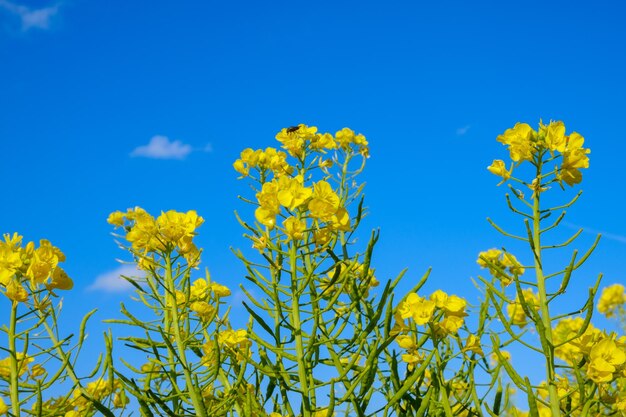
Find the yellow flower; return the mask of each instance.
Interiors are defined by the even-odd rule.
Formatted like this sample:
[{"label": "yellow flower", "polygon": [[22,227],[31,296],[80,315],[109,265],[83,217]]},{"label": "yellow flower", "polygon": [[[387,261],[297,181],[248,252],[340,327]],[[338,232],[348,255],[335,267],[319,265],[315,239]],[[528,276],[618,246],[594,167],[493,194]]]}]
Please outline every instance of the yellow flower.
[{"label": "yellow flower", "polygon": [[360,153],[365,157],[369,156],[368,142],[365,137],[361,134],[357,134],[352,130],[346,127],[341,130],[336,132],[335,137],[338,144],[340,148],[344,150],[348,150],[351,144],[356,145]]},{"label": "yellow flower", "polygon": [[313,126],[309,127],[303,124],[299,124],[298,126],[283,128],[276,136],[277,140],[282,143],[284,149],[286,149],[289,154],[295,157],[302,157],[305,147],[305,143],[315,137],[317,130],[317,128]]},{"label": "yellow flower", "polygon": [[453,316],[464,317],[466,316],[465,309],[467,305],[466,300],[455,295],[447,296],[443,303],[442,307],[446,316],[446,317]]},{"label": "yellow flower", "polygon": [[470,334],[466,340],[465,345],[462,350],[464,352],[470,351],[484,357],[484,353],[481,346],[480,338],[473,334]]},{"label": "yellow flower", "polygon": [[555,345],[555,356],[569,363],[579,362],[585,354],[589,354],[592,348],[602,337],[601,331],[590,324],[581,336],[576,337],[580,330],[584,324],[584,320],[579,316],[574,318],[565,318],[559,321],[553,330],[553,341]]},{"label": "yellow flower", "polygon": [[509,146],[509,150],[511,159],[516,162],[532,159],[534,148],[534,142],[536,139],[536,133],[527,123],[517,123],[514,127],[506,130],[503,134],[498,136],[497,140],[502,143]]},{"label": "yellow flower", "polygon": [[182,239],[186,237],[192,238],[195,234],[196,227],[197,228],[204,223],[204,219],[197,215],[196,211],[191,210],[186,213],[178,212],[171,210],[164,213],[162,212],[156,221],[156,225],[160,234],[166,242],[177,244]]},{"label": "yellow flower", "polygon": [[446,302],[448,298],[448,294],[441,290],[437,290],[431,294],[430,299],[430,300],[434,302],[437,308],[443,308],[443,307]]},{"label": "yellow flower", "polygon": [[51,245],[49,241],[42,239],[39,247],[33,251],[32,257],[26,275],[30,278],[33,283],[41,284],[49,278],[57,264],[65,260],[65,255],[57,248]]},{"label": "yellow flower", "polygon": [[329,243],[333,235],[332,230],[328,227],[323,227],[325,228],[318,229],[314,231],[314,241],[316,246],[318,247],[322,247]]},{"label": "yellow flower", "polygon": [[[500,350],[500,353],[503,358],[508,362],[512,361],[511,360],[511,356],[510,352],[504,350]],[[499,360],[498,355],[494,352],[491,356],[491,360],[493,364],[499,363]]]},{"label": "yellow flower", "polygon": [[464,318],[461,316],[446,316],[438,325],[438,329],[446,334],[453,334],[457,333],[464,323]]},{"label": "yellow flower", "polygon": [[195,312],[201,320],[206,322],[209,321],[215,312],[215,308],[204,301],[197,301],[191,303],[189,307],[191,311]]},{"label": "yellow flower", "polygon": [[[503,178],[503,182],[509,179],[511,176],[512,171],[507,170],[504,161],[500,160],[494,160],[492,164],[487,169],[493,174],[499,176]],[[498,184],[499,185],[502,183]]]},{"label": "yellow flower", "polygon": [[[21,352],[17,352],[16,354],[18,374],[20,377],[25,374],[30,369],[28,367],[35,359],[27,355],[26,356]],[[10,377],[11,371],[11,357],[6,357],[0,361],[0,377],[7,379]]]},{"label": "yellow flower", "polygon": [[547,126],[540,123],[540,135],[544,137],[545,146],[551,151],[555,151],[564,152],[566,147],[565,127],[563,121],[551,121]]},{"label": "yellow flower", "polygon": [[417,325],[423,325],[431,321],[436,305],[431,300],[426,300],[414,293],[410,293],[406,299],[399,304],[397,310],[402,319],[412,318]]},{"label": "yellow flower", "polygon": [[509,285],[512,282],[513,278],[507,274],[507,272],[518,277],[524,273],[525,269],[517,260],[514,255],[507,252],[506,253],[494,248],[487,251],[480,252],[477,262],[482,268],[488,268],[490,273],[495,277],[501,280],[505,285]]},{"label": "yellow flower", "polygon": [[270,228],[274,228],[276,221],[276,217],[280,210],[280,205],[277,194],[278,190],[277,183],[274,181],[263,184],[261,192],[255,194],[260,206],[256,209],[255,214],[256,220],[260,223]]},{"label": "yellow flower", "polygon": [[0,415],[2,415],[6,414],[9,410],[9,408],[2,397],[0,397]]},{"label": "yellow flower", "polygon": [[107,222],[115,226],[123,226],[125,221],[125,214],[119,211],[116,211],[111,213],[107,219]]},{"label": "yellow flower", "polygon": [[396,341],[400,347],[409,350],[414,349],[416,346],[414,338],[408,335],[397,335],[395,341],[396,339]]},{"label": "yellow flower", "polygon": [[129,403],[129,399],[126,395],[125,390],[122,389],[114,395],[113,402],[114,407],[117,408],[125,408],[125,406]]},{"label": "yellow flower", "polygon": [[73,288],[73,282],[67,274],[61,267],[57,266],[53,271],[51,280],[46,286],[48,290],[58,289],[61,290],[69,290]]},{"label": "yellow flower", "polygon": [[163,247],[156,237],[157,233],[157,227],[154,218],[143,209],[137,206],[135,209],[128,209],[126,216],[127,220],[134,222],[130,230],[126,233],[126,238],[132,245],[133,249],[138,250],[144,250],[151,251]]},{"label": "yellow flower", "polygon": [[[525,326],[527,323],[527,317],[525,313],[521,303],[519,294],[516,298],[515,302],[508,304],[506,309],[508,315],[511,320],[511,324],[517,325],[521,327]],[[536,295],[532,291],[529,287],[528,289],[523,289],[522,291],[524,299],[529,309],[539,310],[539,301]]]},{"label": "yellow flower", "polygon": [[303,185],[303,180],[302,176],[297,176],[293,178],[284,176],[278,179],[277,188],[278,188],[277,197],[279,203],[290,210],[293,210],[306,202],[312,194],[311,188],[305,187]]},{"label": "yellow flower", "polygon": [[330,149],[337,149],[337,144],[334,139],[332,135],[328,133],[325,133],[320,135],[316,135],[311,141],[311,149],[315,150]]},{"label": "yellow flower", "polygon": [[349,231],[351,230],[349,213],[347,211],[344,207],[339,207],[336,212],[331,218],[330,222],[330,226],[335,230],[344,231]]},{"label": "yellow flower", "polygon": [[13,301],[18,302],[26,302],[28,298],[28,293],[22,285],[14,280],[12,280],[6,285],[5,292],[5,296]]},{"label": "yellow flower", "polygon": [[582,180],[582,175],[579,169],[585,168],[589,168],[589,159],[587,155],[591,150],[582,147],[584,139],[579,133],[574,132],[567,138],[567,145],[566,149],[563,153],[563,162],[557,177],[571,186],[580,183]]},{"label": "yellow flower", "polygon": [[209,287],[207,283],[207,280],[203,278],[199,278],[193,282],[190,288],[190,292],[191,298],[197,300],[201,300],[205,299],[209,291]]},{"label": "yellow flower", "polygon": [[224,330],[218,334],[218,342],[221,344],[231,348],[246,348],[250,343],[247,336],[247,331],[242,329],[237,330]]},{"label": "yellow flower", "polygon": [[331,413],[329,412],[327,408],[324,408],[313,412],[312,417],[332,417]]},{"label": "yellow flower", "polygon": [[401,355],[403,361],[408,364],[413,366],[418,363],[423,359],[419,354],[407,353]]},{"label": "yellow flower", "polygon": [[34,379],[38,378],[44,375],[46,372],[45,368],[42,365],[38,364],[34,364],[30,371],[30,377]]},{"label": "yellow flower", "polygon": [[21,267],[23,263],[22,261],[20,244],[22,237],[16,234],[13,235],[17,240],[17,244],[14,244],[10,239],[8,234],[4,234],[5,242],[0,241],[0,284],[7,286],[10,280]]},{"label": "yellow flower", "polygon": [[626,361],[626,354],[623,347],[618,346],[615,341],[609,338],[605,338],[592,347],[590,354],[590,361],[588,366],[587,373],[590,379],[597,383],[606,382],[611,382],[614,378],[614,374]]},{"label": "yellow flower", "polygon": [[314,186],[312,196],[308,206],[311,216],[322,221],[332,221],[332,216],[336,214],[340,204],[339,196],[334,192],[330,184],[325,181],[318,181]]},{"label": "yellow flower", "polygon": [[626,295],[624,286],[620,284],[614,284],[614,285],[604,288],[598,302],[597,308],[599,312],[610,318],[615,316],[616,310],[621,307],[626,303]]},{"label": "yellow flower", "polygon": [[298,219],[292,216],[283,221],[283,226],[285,230],[285,234],[287,235],[288,239],[293,241],[300,240],[304,238],[304,232],[306,229],[306,223],[304,220]]},{"label": "yellow flower", "polygon": [[221,297],[225,297],[231,295],[231,292],[229,288],[223,285],[213,282],[209,285],[211,290],[216,296]]}]

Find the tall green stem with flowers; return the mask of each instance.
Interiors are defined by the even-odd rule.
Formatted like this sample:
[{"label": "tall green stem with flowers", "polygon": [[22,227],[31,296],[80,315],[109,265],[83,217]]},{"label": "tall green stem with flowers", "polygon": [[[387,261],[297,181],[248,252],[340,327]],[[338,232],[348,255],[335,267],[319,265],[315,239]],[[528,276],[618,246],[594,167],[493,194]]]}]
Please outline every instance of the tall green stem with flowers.
[{"label": "tall green stem with flowers", "polygon": [[[571,393],[561,388],[568,374],[579,372],[579,364],[563,365],[556,359],[564,345],[581,336],[587,331],[595,294],[601,277],[591,286],[587,303],[577,312],[570,313],[559,318],[574,316],[578,313],[586,313],[586,318],[576,330],[576,335],[570,339],[555,336],[555,322],[558,318],[550,312],[550,305],[566,291],[573,271],[579,268],[595,248],[598,239],[581,259],[577,259],[577,250],[573,253],[571,262],[562,270],[547,274],[543,262],[544,250],[567,247],[580,235],[581,230],[563,243],[545,246],[542,236],[557,227],[565,215],[565,209],[571,206],[580,197],[579,192],[569,203],[555,207],[543,208],[541,204],[543,194],[555,184],[563,188],[579,184],[582,179],[581,169],[589,167],[588,150],[583,147],[584,138],[576,132],[566,135],[564,123],[552,122],[547,125],[541,124],[536,132],[527,124],[519,123],[498,137],[498,141],[508,146],[512,162],[508,170],[503,160],[495,160],[488,170],[508,181],[512,181],[530,189],[532,202],[527,200],[523,192],[509,185],[512,194],[530,213],[514,206],[507,193],[507,203],[513,212],[523,217],[527,236],[508,233],[489,219],[490,224],[506,236],[529,243],[533,261],[532,266],[526,267],[534,270],[535,281],[526,281],[521,278],[526,268],[521,265],[513,255],[505,250],[492,249],[480,254],[478,264],[489,269],[494,280],[482,279],[487,287],[487,293],[497,314],[504,322],[506,331],[512,340],[523,340],[524,333],[523,329],[529,321],[533,324],[540,343],[539,348],[525,342],[526,346],[544,356],[547,381],[540,389],[536,389],[529,380],[521,375],[510,366],[504,366],[512,380],[527,396],[531,415],[537,415],[547,408],[553,416],[568,415],[575,409],[585,409],[585,395],[581,395],[582,403],[572,404]],[[532,181],[527,181],[513,176],[513,170],[519,168],[525,161],[532,166]],[[515,300],[510,300],[505,293],[510,283],[515,283]],[[551,225],[544,227],[544,221],[559,211],[559,216]],[[559,286],[550,285],[549,279],[561,277]],[[501,301],[505,301],[508,320],[504,317]],[[501,359],[498,346],[493,348]],[[496,345],[500,343],[499,338],[495,337]],[[565,370],[560,375],[556,369]]]}]

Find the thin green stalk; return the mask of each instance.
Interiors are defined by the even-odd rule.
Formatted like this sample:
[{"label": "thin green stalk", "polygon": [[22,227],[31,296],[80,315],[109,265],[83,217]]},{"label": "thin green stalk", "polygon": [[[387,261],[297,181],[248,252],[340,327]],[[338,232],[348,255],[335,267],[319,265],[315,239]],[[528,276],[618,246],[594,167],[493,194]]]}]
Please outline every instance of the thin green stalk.
[{"label": "thin green stalk", "polygon": [[312,406],[309,397],[309,390],[307,374],[307,367],[304,361],[305,353],[303,348],[302,327],[300,315],[300,306],[299,299],[300,297],[298,285],[297,264],[297,250],[296,245],[292,243],[289,250],[291,279],[292,303],[292,309],[291,313],[292,323],[295,332],[296,352],[296,356],[298,359],[298,376],[302,392],[303,408],[303,417],[307,417],[311,416]]},{"label": "thin green stalk", "polygon": [[[176,297],[176,291],[172,271],[172,264],[171,255],[168,253],[165,258],[166,268],[165,282],[167,286],[168,296],[172,297],[172,301],[170,304],[170,310],[172,315],[174,327],[174,334],[176,342],[176,347],[178,351],[178,357],[181,363],[186,382],[188,392],[191,398],[197,417],[207,417],[206,410],[203,401],[196,388],[187,363],[186,354],[183,340],[180,333],[180,326],[178,312],[178,307]],[[169,332],[169,328],[166,330]]]},{"label": "thin green stalk", "polygon": [[[539,300],[540,316],[543,326],[543,334],[541,338],[544,353],[546,360],[546,372],[551,412],[553,417],[560,416],[559,398],[555,380],[554,348],[552,334],[551,317],[549,311],[546,283],[543,271],[541,248],[541,227],[540,223],[541,219],[540,198],[541,193],[540,184],[536,184],[538,189],[534,191],[533,218],[533,241],[531,247],[534,254],[534,260]],[[537,159],[537,163],[536,167],[537,179],[541,176],[543,154],[540,154]]]},{"label": "thin green stalk", "polygon": [[17,317],[17,311],[18,301],[12,301],[12,304],[10,320],[10,325],[8,337],[9,341],[10,365],[10,394],[12,411],[15,417],[20,417],[19,385],[18,364],[15,337]]}]

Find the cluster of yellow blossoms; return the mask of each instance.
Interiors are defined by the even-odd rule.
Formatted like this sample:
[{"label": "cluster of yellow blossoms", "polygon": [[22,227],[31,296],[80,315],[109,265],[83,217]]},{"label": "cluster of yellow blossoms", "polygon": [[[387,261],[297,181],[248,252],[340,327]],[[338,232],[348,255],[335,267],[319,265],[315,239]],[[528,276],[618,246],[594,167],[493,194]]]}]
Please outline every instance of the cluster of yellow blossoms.
[{"label": "cluster of yellow blossoms", "polygon": [[[281,212],[281,208],[285,208],[292,214],[297,210],[306,211],[316,224],[325,223],[325,227],[318,227],[315,237],[316,243],[323,245],[329,237],[328,232],[340,230],[345,231],[350,230],[350,218],[348,212],[341,204],[340,198],[329,183],[323,180],[316,183],[311,187],[305,187],[301,176],[290,177],[286,176],[281,176],[263,184],[261,191],[255,195],[260,206],[255,210],[255,217],[258,222],[272,230],[276,225],[276,218]],[[282,223],[284,232],[289,240],[302,240],[307,226],[306,218],[290,215]]]},{"label": "cluster of yellow blossoms", "polygon": [[626,295],[624,286],[620,284],[615,284],[608,287],[604,288],[599,299],[597,306],[598,311],[603,314],[608,318],[614,317],[618,312],[623,311],[624,306],[626,303]]},{"label": "cluster of yellow blossoms", "polygon": [[[287,153],[271,147],[254,150],[248,147],[242,151],[239,158],[233,164],[234,169],[244,177],[250,175],[250,170],[255,169],[264,177],[267,172],[271,172],[276,177],[293,174],[294,168],[286,162],[287,154],[297,158],[302,158],[307,151],[322,152],[333,150],[344,150],[355,149],[364,156],[369,156],[368,142],[362,134],[357,134],[349,128],[344,128],[336,132],[335,136],[329,133],[317,133],[317,127],[302,125],[284,128],[276,135],[276,139],[280,142]],[[329,161],[320,161],[320,166],[329,166]]]},{"label": "cluster of yellow blossoms", "polygon": [[[275,136],[286,152],[270,148],[254,150],[249,148],[242,151],[240,157],[233,164],[234,169],[244,177],[251,175],[252,168],[258,171],[261,188],[256,195],[258,206],[255,212],[256,221],[267,228],[265,233],[253,238],[255,248],[263,252],[269,242],[267,232],[276,228],[284,235],[286,241],[308,241],[306,231],[311,231],[312,241],[317,247],[322,247],[331,241],[337,231],[348,231],[352,228],[350,216],[343,202],[344,196],[340,196],[330,183],[324,180],[305,185],[309,178],[304,178],[305,172],[314,165],[325,169],[333,165],[335,159],[324,160],[319,156],[314,156],[310,166],[306,166],[305,161],[310,152],[324,153],[335,150],[352,154],[359,153],[365,157],[369,155],[368,143],[364,136],[344,127],[334,135],[327,133],[318,133],[316,126],[301,125],[284,128]],[[301,166],[295,174],[296,169],[287,162],[287,156],[297,158]],[[278,223],[279,215],[283,220]]]},{"label": "cluster of yellow blossoms", "polygon": [[[411,293],[397,306],[395,314],[396,325],[395,327],[399,334],[396,338],[396,342],[408,352],[402,355],[403,360],[412,366],[422,360],[424,356],[417,352],[416,340],[413,335],[400,334],[410,329],[405,320],[411,319],[415,325],[420,326],[432,324],[436,334],[442,336],[456,334],[463,324],[467,315],[465,311],[467,304],[466,300],[455,295],[449,295],[443,291],[437,289],[428,299],[421,297],[415,293]],[[470,350],[478,351],[480,347],[480,341],[472,340]]]},{"label": "cluster of yellow blossoms", "polygon": [[498,249],[493,248],[486,251],[480,252],[477,262],[482,268],[488,268],[491,275],[496,278],[502,281],[503,285],[508,285],[513,281],[514,277],[518,277],[524,274],[525,269],[519,262],[514,255],[507,252],[504,252]]},{"label": "cluster of yellow blossoms", "polygon": [[510,158],[514,162],[508,170],[503,160],[495,160],[488,168],[490,172],[503,178],[504,182],[512,176],[513,166],[524,161],[533,161],[536,155],[548,151],[554,156],[557,151],[562,157],[562,162],[555,172],[557,181],[562,182],[572,186],[581,182],[582,176],[580,169],[589,167],[589,149],[583,148],[584,138],[576,132],[566,135],[565,125],[560,121],[551,121],[547,126],[540,122],[537,132],[525,123],[518,123],[512,128],[508,129],[496,139],[509,147]]},{"label": "cluster of yellow blossoms", "polygon": [[365,156],[368,156],[368,142],[362,134],[357,134],[349,128],[344,128],[336,133],[334,137],[329,133],[325,133],[321,134],[317,132],[317,127],[300,124],[300,125],[282,129],[275,137],[280,142],[290,155],[297,158],[301,158],[305,153],[308,148],[314,151],[320,151],[338,149],[346,150],[352,146],[356,146],[357,150]]},{"label": "cluster of yellow blossoms", "polygon": [[[199,260],[199,250],[193,242],[196,229],[203,224],[204,219],[197,215],[196,211],[191,210],[186,213],[179,212],[172,210],[163,213],[156,219],[139,206],[129,210],[125,213],[118,211],[111,213],[107,220],[111,224],[117,227],[123,227],[126,232],[125,238],[132,244],[132,248],[137,252],[145,256],[154,252],[166,252],[176,249],[187,261],[191,265],[197,264]],[[138,263],[140,267],[145,267],[144,261],[148,258],[143,258],[143,262]]]},{"label": "cluster of yellow blossoms", "polygon": [[522,297],[518,294],[515,301],[507,305],[507,314],[511,320],[511,324],[522,327],[527,324],[528,315],[524,308],[524,304],[529,309],[539,310],[539,300],[537,295],[529,288],[522,290]]},{"label": "cluster of yellow blossoms", "polygon": [[58,290],[70,290],[73,286],[73,282],[58,264],[65,261],[65,256],[60,249],[54,246],[47,240],[40,240],[39,247],[35,247],[35,242],[30,242],[22,247],[22,236],[15,233],[11,235],[5,233],[4,240],[0,242],[0,286],[5,296],[14,301],[25,302],[28,298],[28,292],[23,285],[26,281],[30,281],[30,287],[34,289],[43,284],[49,291]]},{"label": "cluster of yellow blossoms", "polygon": [[555,327],[553,333],[555,347],[555,355],[562,360],[571,365],[579,363],[584,359],[587,364],[586,372],[588,377],[596,383],[610,382],[619,377],[626,377],[626,335],[617,339],[612,335],[608,335],[589,324],[585,331],[581,333],[585,321],[579,317],[562,319]]},{"label": "cluster of yellow blossoms", "polygon": [[256,169],[261,172],[272,171],[275,176],[279,177],[283,175],[293,173],[293,168],[286,161],[287,154],[274,148],[269,147],[264,150],[260,149],[256,150],[249,148],[245,149],[241,152],[240,159],[236,160],[232,167],[243,176],[248,176],[251,169]]}]

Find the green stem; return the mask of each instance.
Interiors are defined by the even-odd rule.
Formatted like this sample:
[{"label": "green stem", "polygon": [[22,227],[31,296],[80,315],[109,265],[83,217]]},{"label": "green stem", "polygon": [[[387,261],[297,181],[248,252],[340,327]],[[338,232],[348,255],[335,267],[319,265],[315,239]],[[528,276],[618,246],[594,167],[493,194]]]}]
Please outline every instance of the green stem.
[{"label": "green stem", "polygon": [[[537,326],[539,332],[543,331],[543,335],[540,335],[544,354],[546,359],[546,372],[550,404],[552,415],[554,417],[561,416],[560,411],[559,398],[555,380],[554,348],[553,341],[551,323],[546,286],[546,280],[543,271],[541,252],[541,227],[540,223],[541,219],[540,198],[541,193],[540,184],[537,184],[537,189],[534,193],[533,216],[533,240],[532,248],[534,255],[534,261],[539,300],[540,316],[542,323],[542,329]],[[539,154],[537,161],[536,177],[540,179],[542,168],[542,154]]]},{"label": "green stem", "polygon": [[12,412],[16,417],[20,416],[19,385],[18,364],[15,337],[17,317],[17,311],[18,301],[12,301],[12,306],[10,320],[10,325],[8,337],[9,339],[9,352],[11,360],[10,363],[10,393]]},{"label": "green stem", "polygon": [[295,334],[296,350],[296,356],[298,359],[298,376],[302,392],[303,408],[303,417],[310,417],[312,410],[309,395],[309,390],[307,374],[307,366],[304,359],[305,355],[303,346],[302,325],[300,315],[300,304],[299,300],[300,296],[299,292],[297,268],[297,250],[296,246],[293,242],[289,248],[291,280],[292,302],[291,318]]},{"label": "green stem", "polygon": [[[190,371],[188,366],[186,357],[185,344],[180,332],[180,326],[176,296],[176,290],[172,272],[172,264],[171,255],[169,252],[165,257],[166,270],[165,283],[167,287],[167,292],[166,297],[171,297],[170,310],[173,321],[172,321],[178,356],[181,363],[186,382],[188,392],[191,397],[197,417],[207,417],[206,410],[201,395],[195,385]],[[165,330],[169,333],[169,328]]]}]

